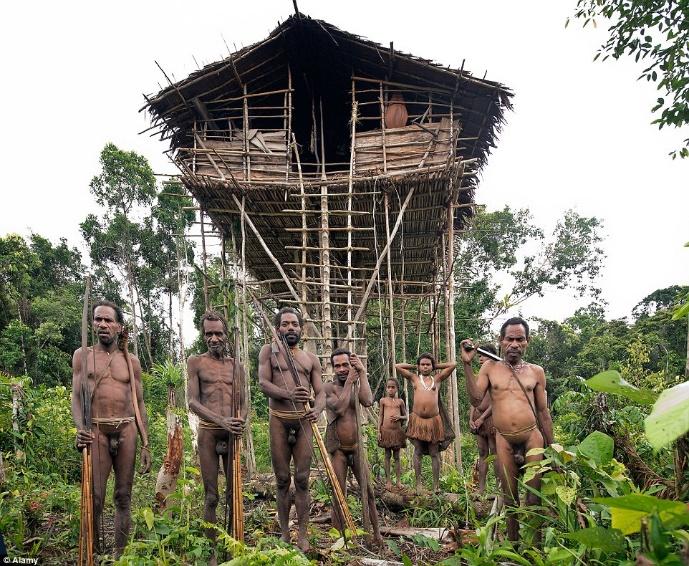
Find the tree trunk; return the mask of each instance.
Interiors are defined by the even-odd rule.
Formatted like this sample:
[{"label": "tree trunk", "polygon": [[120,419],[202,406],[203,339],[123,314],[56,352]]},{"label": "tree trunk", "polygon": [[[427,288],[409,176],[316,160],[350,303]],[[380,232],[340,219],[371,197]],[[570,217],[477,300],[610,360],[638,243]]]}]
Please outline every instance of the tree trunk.
[{"label": "tree trunk", "polygon": [[22,403],[23,389],[21,383],[19,382],[11,384],[12,398],[12,427],[15,438],[14,442],[15,448],[15,454],[17,462],[23,462],[25,455],[23,450],[19,447],[18,440],[20,434],[19,419]]},{"label": "tree trunk", "polygon": [[169,395],[167,413],[167,451],[162,465],[158,473],[156,484],[155,495],[156,502],[158,509],[163,510],[167,504],[167,497],[175,491],[181,466],[183,459],[183,432],[180,418],[174,413],[175,401],[174,389],[170,390]]}]

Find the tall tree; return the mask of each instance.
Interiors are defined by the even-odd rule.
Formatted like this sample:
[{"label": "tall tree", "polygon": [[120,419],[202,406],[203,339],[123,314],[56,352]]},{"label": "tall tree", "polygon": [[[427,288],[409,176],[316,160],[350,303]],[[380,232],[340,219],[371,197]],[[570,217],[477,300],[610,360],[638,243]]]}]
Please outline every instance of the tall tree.
[{"label": "tall tree", "polygon": [[[113,143],[108,143],[102,151],[100,157],[101,173],[93,178],[90,184],[90,191],[98,204],[105,208],[105,214],[102,221],[91,213],[81,225],[82,234],[90,248],[90,253],[93,264],[103,269],[122,270],[128,291],[128,297],[132,318],[135,355],[138,355],[137,299],[141,300],[137,287],[138,283],[137,279],[143,232],[145,228],[142,222],[137,220],[136,214],[139,208],[150,206],[156,194],[156,184],[154,174],[146,159],[132,151],[128,152],[118,149]],[[143,331],[148,332],[142,315]],[[149,348],[149,363],[152,363],[152,356]]]},{"label": "tall tree", "polygon": [[[618,59],[625,55],[632,57],[646,65],[639,78],[658,84],[657,88],[662,94],[651,111],[660,114],[654,121],[661,129],[665,126],[683,127],[689,124],[689,0],[578,0],[574,16],[584,22],[584,26],[590,23],[596,24],[597,19],[604,18],[611,22],[608,39],[603,43],[595,57]],[[682,148],[671,152],[672,158],[689,156],[689,137]]]}]

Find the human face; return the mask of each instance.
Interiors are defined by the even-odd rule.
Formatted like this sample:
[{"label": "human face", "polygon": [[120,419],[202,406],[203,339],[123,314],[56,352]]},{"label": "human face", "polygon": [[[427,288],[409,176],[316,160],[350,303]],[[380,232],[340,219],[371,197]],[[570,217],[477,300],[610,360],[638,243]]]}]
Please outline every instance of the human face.
[{"label": "human face", "polygon": [[386,386],[387,397],[394,398],[397,392],[397,387],[395,383],[391,381],[389,381]]},{"label": "human face", "polygon": [[479,354],[479,362],[480,366],[481,366],[490,359],[489,357]]},{"label": "human face", "polygon": [[351,366],[349,356],[346,354],[338,354],[333,357],[332,362],[333,368],[336,376],[340,382],[344,382],[349,374]]},{"label": "human face", "polygon": [[430,375],[433,370],[433,364],[431,360],[427,358],[422,358],[418,364],[418,369],[421,375],[426,376]]},{"label": "human face", "polygon": [[219,358],[223,356],[227,339],[227,336],[222,322],[218,320],[204,320],[204,339],[210,354],[215,357]]},{"label": "human face", "polygon": [[500,339],[501,349],[507,362],[513,365],[520,361],[528,345],[525,328],[520,324],[506,326],[504,336]]},{"label": "human face", "polygon": [[278,332],[285,337],[287,344],[291,347],[296,346],[299,342],[302,330],[297,316],[292,313],[283,313],[281,316],[280,324],[278,328]]},{"label": "human face", "polygon": [[95,308],[93,316],[93,327],[97,335],[99,343],[105,346],[110,346],[117,340],[119,335],[122,331],[122,324],[117,321],[117,315],[114,309],[108,306],[99,306]]}]

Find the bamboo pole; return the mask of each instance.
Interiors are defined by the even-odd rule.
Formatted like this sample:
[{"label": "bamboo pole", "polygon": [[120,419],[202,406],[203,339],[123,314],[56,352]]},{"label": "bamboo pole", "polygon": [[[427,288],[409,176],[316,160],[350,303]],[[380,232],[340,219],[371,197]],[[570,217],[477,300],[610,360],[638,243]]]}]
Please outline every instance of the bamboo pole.
[{"label": "bamboo pole", "polygon": [[[330,294],[330,279],[331,273],[330,252],[329,217],[328,188],[327,184],[321,184],[320,223],[321,228],[320,241],[321,279],[323,286],[321,293],[321,310],[323,321],[322,329],[323,341],[323,355],[325,362],[323,370],[326,375],[331,375],[330,355],[332,351],[332,328]],[[320,118],[320,149],[321,179],[326,181],[325,162],[324,129],[322,98],[319,102]]]},{"label": "bamboo pole", "polygon": [[[205,310],[209,310],[209,300],[207,276],[207,255],[205,233],[204,214],[204,210],[201,208],[200,215],[201,232],[202,252],[203,280],[203,288],[204,306]],[[136,335],[135,338],[136,341]]]},{"label": "bamboo pole", "polygon": [[[387,279],[388,297],[389,325],[390,357],[390,372],[388,378],[394,376],[396,360],[396,341],[394,319],[394,301],[392,279],[391,254],[387,253],[386,257],[387,261]],[[386,246],[388,250],[391,245],[389,213],[389,194],[387,191],[384,196],[385,225],[386,233]]]},{"label": "bamboo pole", "polygon": [[352,292],[352,280],[353,276],[352,265],[352,236],[353,228],[352,223],[353,197],[353,179],[356,160],[355,148],[356,132],[356,123],[358,115],[358,103],[356,99],[356,86],[354,81],[352,81],[352,98],[351,103],[352,107],[350,120],[351,124],[350,163],[347,204],[347,225],[346,227],[347,237],[347,325],[348,349],[352,350],[353,339],[357,328],[352,322],[352,303],[353,299]]}]

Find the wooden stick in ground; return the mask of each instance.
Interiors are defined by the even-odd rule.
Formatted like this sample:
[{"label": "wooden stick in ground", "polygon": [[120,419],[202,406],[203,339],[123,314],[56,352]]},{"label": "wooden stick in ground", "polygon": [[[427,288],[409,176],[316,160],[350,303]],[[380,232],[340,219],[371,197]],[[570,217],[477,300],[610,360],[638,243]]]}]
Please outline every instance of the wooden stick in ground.
[{"label": "wooden stick in ground", "polygon": [[[237,435],[232,435],[232,485],[233,503],[232,534],[235,539],[242,542],[244,541],[244,521],[243,500],[241,467],[241,448],[240,450],[241,437]],[[233,417],[241,417],[240,389],[244,386],[237,378],[241,366],[239,362],[239,328],[235,328],[235,336],[233,364],[232,400],[233,410]]]},{"label": "wooden stick in ground", "polygon": [[[93,508],[92,485],[92,463],[91,444],[82,449],[82,471],[80,533],[79,542],[79,565],[93,566],[94,562],[93,552],[94,548]],[[91,400],[88,382],[88,368],[87,359],[88,337],[89,300],[90,292],[90,277],[86,276],[82,315],[81,342],[82,364],[80,393],[82,405],[83,430],[91,431]]]}]

